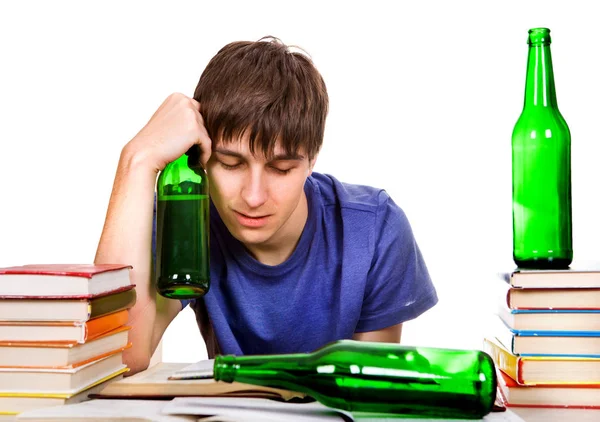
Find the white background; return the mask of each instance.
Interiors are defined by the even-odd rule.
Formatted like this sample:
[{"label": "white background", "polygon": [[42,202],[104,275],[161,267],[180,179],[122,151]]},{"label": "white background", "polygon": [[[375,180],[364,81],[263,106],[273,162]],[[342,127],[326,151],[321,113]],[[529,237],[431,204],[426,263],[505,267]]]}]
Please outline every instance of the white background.
[{"label": "white background", "polygon": [[[0,4],[0,267],[33,263],[92,263],[102,227],[120,149],[136,134],[167,95],[177,90],[190,96],[207,61],[226,43],[272,35],[308,50],[327,83],[331,102],[324,145],[315,170],[332,174],[343,181],[384,187],[407,214],[440,296],[439,306],[405,325],[403,343],[445,347],[480,348],[487,316],[492,312],[496,272],[512,268],[510,141],[512,128],[523,106],[528,28],[546,26],[552,30],[552,49],[559,106],[572,131],[573,232],[576,261],[597,259],[600,235],[598,192],[600,81],[597,15],[589,2],[541,1],[344,1],[246,2],[208,1],[132,2],[124,1],[58,2],[5,1]],[[194,361],[204,357],[204,347],[190,310],[185,310],[164,335],[164,360]]]}]

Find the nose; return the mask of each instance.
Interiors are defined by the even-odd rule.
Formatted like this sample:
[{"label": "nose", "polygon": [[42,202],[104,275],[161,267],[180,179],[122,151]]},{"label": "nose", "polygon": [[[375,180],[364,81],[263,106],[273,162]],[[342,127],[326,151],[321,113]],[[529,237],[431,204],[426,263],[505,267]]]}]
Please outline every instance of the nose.
[{"label": "nose", "polygon": [[261,169],[252,169],[249,173],[249,178],[245,181],[241,192],[241,196],[249,208],[257,208],[261,206],[266,202],[268,197],[265,177]]}]

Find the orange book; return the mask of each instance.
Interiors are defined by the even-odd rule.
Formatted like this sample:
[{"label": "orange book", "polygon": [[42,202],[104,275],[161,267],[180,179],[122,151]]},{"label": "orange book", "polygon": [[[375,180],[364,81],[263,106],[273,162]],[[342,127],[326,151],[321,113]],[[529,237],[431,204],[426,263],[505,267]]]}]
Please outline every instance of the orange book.
[{"label": "orange book", "polygon": [[13,321],[0,321],[0,342],[71,342],[83,343],[90,341],[108,332],[126,324],[128,319],[128,310],[123,310],[86,321],[52,322],[44,321],[40,322],[30,321],[25,322]]},{"label": "orange book", "polygon": [[73,368],[129,348],[132,344],[128,342],[128,333],[131,327],[127,326],[122,326],[85,343],[69,342],[0,342],[0,367],[41,368]]}]

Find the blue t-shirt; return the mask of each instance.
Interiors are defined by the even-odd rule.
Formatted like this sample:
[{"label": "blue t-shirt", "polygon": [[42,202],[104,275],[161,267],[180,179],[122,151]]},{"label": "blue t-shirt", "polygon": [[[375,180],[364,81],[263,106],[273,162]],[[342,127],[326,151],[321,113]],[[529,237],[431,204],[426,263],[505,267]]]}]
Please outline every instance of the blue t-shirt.
[{"label": "blue t-shirt", "polygon": [[201,299],[182,302],[184,307],[189,303],[194,310],[210,357],[219,354],[262,354],[310,352],[332,341],[351,338],[354,333],[378,330],[416,318],[437,303],[437,295],[405,214],[392,200],[384,190],[342,183],[333,177],[313,172],[304,185],[308,203],[308,218],[297,247],[287,261],[275,266],[265,265],[253,258],[241,243],[231,235],[213,205],[211,209],[210,268],[211,284],[209,292]]}]

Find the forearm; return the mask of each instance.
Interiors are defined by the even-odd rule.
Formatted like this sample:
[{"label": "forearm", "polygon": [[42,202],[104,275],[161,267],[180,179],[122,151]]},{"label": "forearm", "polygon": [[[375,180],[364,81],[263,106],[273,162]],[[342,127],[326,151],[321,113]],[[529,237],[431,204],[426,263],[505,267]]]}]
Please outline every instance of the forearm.
[{"label": "forearm", "polygon": [[353,338],[354,340],[375,342],[379,342],[400,343],[402,330],[402,324],[398,324],[380,330],[367,332],[354,333]]},{"label": "forearm", "polygon": [[139,154],[126,147],[122,151],[112,191],[105,222],[95,258],[95,263],[119,263],[132,265],[131,282],[136,285],[137,299],[135,306],[129,312],[130,337],[133,347],[126,352],[125,359],[129,366],[135,371],[146,366],[155,346],[152,341],[152,333],[156,318],[156,294],[151,282],[151,248],[154,190],[156,172],[151,168],[144,167],[143,158]]},{"label": "forearm", "polygon": [[182,94],[176,93],[169,96],[161,105],[141,131],[126,145],[121,154],[104,226],[95,258],[95,263],[120,263],[132,265],[131,280],[136,285],[137,302],[129,312],[129,324],[132,328],[128,337],[134,346],[124,352],[124,360],[134,373],[146,368],[165,330],[181,309],[181,301],[170,300],[157,295],[151,279],[151,252],[154,188],[158,172],[187,151],[196,143],[202,152],[201,161],[205,166],[210,156],[212,142],[209,137],[199,111],[200,103]]}]

